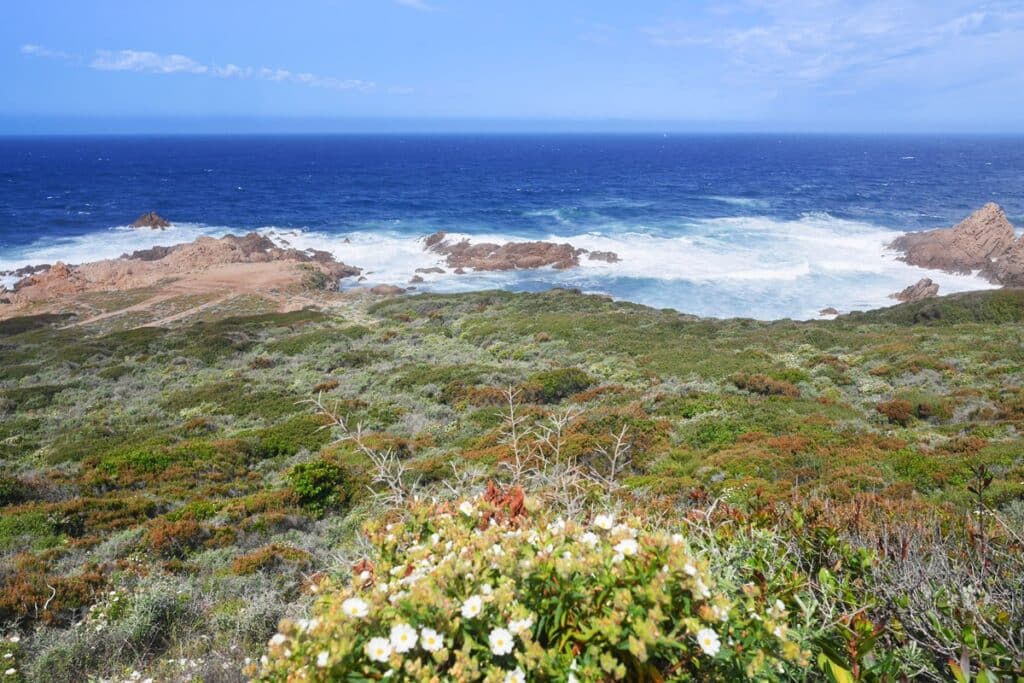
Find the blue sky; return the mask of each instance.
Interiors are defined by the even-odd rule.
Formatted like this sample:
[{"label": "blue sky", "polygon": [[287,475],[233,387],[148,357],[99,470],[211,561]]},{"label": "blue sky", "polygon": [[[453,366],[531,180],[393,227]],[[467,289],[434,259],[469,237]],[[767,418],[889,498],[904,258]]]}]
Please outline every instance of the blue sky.
[{"label": "blue sky", "polygon": [[509,129],[596,130],[879,131],[1024,132],[1024,0],[980,2],[929,0],[742,0],[673,2],[656,0],[504,0],[178,0],[174,2],[34,0],[5,4],[0,40],[0,132],[100,130],[224,130]]}]

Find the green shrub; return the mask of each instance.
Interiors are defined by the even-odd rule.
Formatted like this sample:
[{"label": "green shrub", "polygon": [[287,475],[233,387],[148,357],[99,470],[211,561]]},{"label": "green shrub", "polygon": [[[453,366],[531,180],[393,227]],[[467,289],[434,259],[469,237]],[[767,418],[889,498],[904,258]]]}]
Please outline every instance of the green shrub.
[{"label": "green shrub", "polygon": [[0,507],[16,504],[25,501],[25,485],[18,478],[8,475],[0,474]]},{"label": "green shrub", "polygon": [[546,403],[556,403],[574,394],[582,391],[592,386],[596,381],[580,368],[571,367],[551,370],[537,373],[529,377],[525,386],[525,393],[528,400]]},{"label": "green shrub", "polygon": [[315,514],[323,514],[326,510],[339,507],[346,502],[346,495],[344,490],[345,474],[341,466],[329,460],[319,459],[312,461],[298,464],[287,474],[290,484],[301,505]]}]

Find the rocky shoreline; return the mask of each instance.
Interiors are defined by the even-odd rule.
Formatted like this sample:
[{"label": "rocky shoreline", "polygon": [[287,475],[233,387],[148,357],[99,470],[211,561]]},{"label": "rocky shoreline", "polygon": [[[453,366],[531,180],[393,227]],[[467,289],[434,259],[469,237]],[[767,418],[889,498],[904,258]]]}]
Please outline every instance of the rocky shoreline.
[{"label": "rocky shoreline", "polygon": [[[0,287],[0,316],[7,317],[24,308],[56,307],[62,299],[95,292],[123,291],[173,282],[200,291],[211,289],[260,293],[271,287],[275,291],[314,282],[319,290],[333,290],[346,277],[365,281],[362,268],[340,262],[329,252],[285,247],[265,236],[254,232],[242,236],[228,235],[221,238],[201,237],[190,243],[168,246],[157,246],[123,254],[119,258],[74,265],[61,263],[23,267],[0,275],[20,277],[11,291]],[[1024,242],[998,205],[990,202],[953,227],[903,234],[888,245],[903,262],[922,268],[960,274],[977,274],[996,285],[1012,287],[1024,286]],[[539,241],[497,243],[453,239],[443,231],[422,238],[423,250],[442,259],[439,265],[412,271],[405,286],[380,281],[364,291],[383,296],[403,293],[426,281],[423,276],[552,268],[560,271],[581,266],[582,259],[612,263],[622,260],[615,252],[591,251],[570,244]],[[939,285],[926,276],[889,297],[900,302],[918,301],[939,295]],[[154,211],[141,215],[132,225],[141,229],[164,230],[172,224]],[[821,310],[821,317],[834,317],[840,311],[831,306]]]}]

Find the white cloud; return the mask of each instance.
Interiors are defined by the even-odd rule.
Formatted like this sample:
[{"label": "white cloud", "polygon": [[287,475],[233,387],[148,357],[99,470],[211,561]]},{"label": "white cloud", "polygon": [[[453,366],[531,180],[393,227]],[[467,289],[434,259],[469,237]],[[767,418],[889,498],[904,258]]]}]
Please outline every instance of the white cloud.
[{"label": "white cloud", "polygon": [[52,50],[43,46],[32,44],[26,44],[21,46],[20,53],[27,56],[51,58],[62,59],[68,59],[73,57],[67,53],[62,51]]},{"label": "white cloud", "polygon": [[[205,64],[185,55],[160,53],[128,49],[115,51],[98,49],[86,63],[89,68],[101,71],[132,72],[159,74],[192,74],[224,79],[248,79],[284,83],[291,83],[341,91],[351,90],[368,92],[378,88],[375,82],[356,79],[343,79],[321,76],[307,72],[296,73],[286,69],[278,68],[240,66],[232,63],[222,64]],[[21,46],[20,53],[29,57],[62,59],[66,61],[81,62],[78,56],[32,44]]]},{"label": "white cloud", "polygon": [[956,46],[976,36],[1018,34],[1024,42],[1024,16],[1015,0],[1005,2],[934,4],[925,0],[870,0],[856,4],[837,0],[739,0],[717,6],[717,11],[704,16],[692,15],[682,21],[668,21],[642,29],[652,44],[669,48],[696,48],[726,52],[731,73],[739,80],[772,80],[784,84],[813,84],[836,78],[869,80],[883,71],[890,77],[897,76],[894,66],[955,52]]},{"label": "white cloud", "polygon": [[89,64],[90,68],[106,71],[131,71],[169,74],[174,73],[186,73],[203,74],[209,71],[208,67],[188,57],[176,54],[164,55],[148,51],[124,50],[114,52],[105,50],[99,50]]}]

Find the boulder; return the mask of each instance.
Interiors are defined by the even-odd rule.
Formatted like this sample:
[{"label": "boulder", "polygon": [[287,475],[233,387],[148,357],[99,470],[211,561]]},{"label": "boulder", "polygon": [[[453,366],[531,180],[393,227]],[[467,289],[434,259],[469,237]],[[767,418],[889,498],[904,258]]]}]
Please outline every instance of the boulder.
[{"label": "boulder", "polygon": [[839,311],[833,307],[828,307],[820,310],[819,313],[820,316],[834,316],[839,314]]},{"label": "boulder", "polygon": [[131,227],[138,228],[144,228],[157,229],[164,230],[172,224],[155,212],[151,211],[140,215],[131,225]]},{"label": "boulder", "polygon": [[373,286],[369,291],[373,294],[380,295],[396,295],[404,293],[406,290],[400,287],[387,284]]},{"label": "boulder", "polygon": [[979,270],[987,272],[991,269],[993,261],[1002,257],[1015,245],[1016,239],[1014,229],[999,206],[993,203],[989,203],[955,226],[923,232],[908,233],[892,242],[891,247],[903,252],[902,259],[911,265],[957,273],[966,274]]},{"label": "boulder", "polygon": [[434,266],[436,267],[422,268],[416,268],[415,271],[417,273],[432,274],[444,274],[446,271],[442,268]]},{"label": "boulder", "polygon": [[929,278],[922,278],[916,283],[906,288],[899,292],[891,294],[889,297],[905,303],[914,302],[929,298],[936,296],[939,290],[939,285],[935,283]]},{"label": "boulder", "polygon": [[588,253],[588,259],[594,261],[603,261],[609,263],[615,263],[621,260],[619,256],[615,252],[607,251],[593,251]]}]

